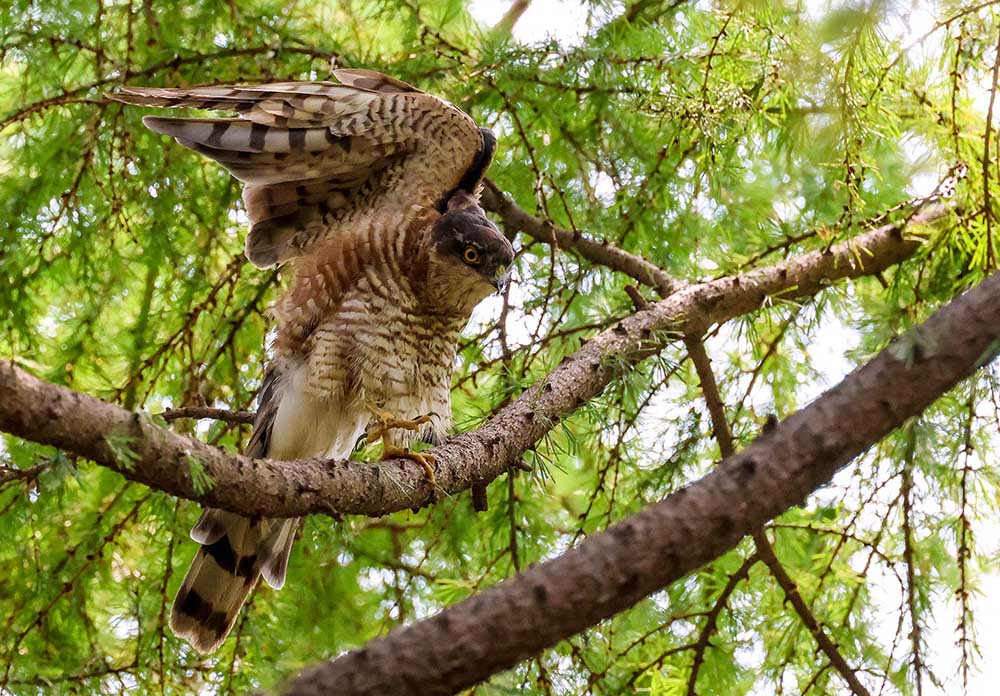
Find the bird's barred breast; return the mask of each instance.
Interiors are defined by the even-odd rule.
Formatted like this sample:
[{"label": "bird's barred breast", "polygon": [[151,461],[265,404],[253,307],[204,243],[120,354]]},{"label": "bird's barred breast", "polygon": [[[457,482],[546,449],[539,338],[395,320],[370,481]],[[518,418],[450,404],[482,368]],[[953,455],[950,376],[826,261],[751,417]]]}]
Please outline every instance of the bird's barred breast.
[{"label": "bird's barred breast", "polygon": [[310,386],[318,391],[317,396],[324,392],[353,391],[376,406],[404,394],[420,393],[450,379],[459,334],[466,321],[422,314],[403,305],[398,305],[380,295],[355,296],[344,303],[318,326],[312,338],[308,359],[312,376]]},{"label": "bird's barred breast", "polygon": [[348,238],[333,238],[310,257],[295,259],[293,283],[277,306],[275,314],[279,321],[275,356],[295,365],[302,389],[326,409],[354,413],[382,410],[407,419],[434,412],[436,417],[432,429],[442,435],[450,419],[450,382],[459,336],[470,314],[457,308],[454,313],[433,312],[423,289],[427,272],[426,235],[438,213],[419,206],[402,206],[393,210],[383,210],[355,221]]}]

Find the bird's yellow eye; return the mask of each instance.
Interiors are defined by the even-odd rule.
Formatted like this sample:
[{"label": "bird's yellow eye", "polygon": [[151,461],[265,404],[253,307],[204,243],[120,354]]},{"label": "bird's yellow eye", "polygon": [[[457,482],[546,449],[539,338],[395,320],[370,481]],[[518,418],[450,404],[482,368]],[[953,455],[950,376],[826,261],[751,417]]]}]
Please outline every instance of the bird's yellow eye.
[{"label": "bird's yellow eye", "polygon": [[471,246],[465,248],[463,256],[464,260],[468,263],[473,265],[478,264],[480,260],[480,256],[478,250]]}]

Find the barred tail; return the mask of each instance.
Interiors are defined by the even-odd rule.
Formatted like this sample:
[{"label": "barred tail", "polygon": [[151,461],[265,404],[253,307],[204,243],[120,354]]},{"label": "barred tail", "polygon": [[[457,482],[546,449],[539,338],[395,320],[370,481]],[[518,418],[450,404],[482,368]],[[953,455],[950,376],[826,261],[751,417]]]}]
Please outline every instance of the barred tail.
[{"label": "barred tail", "polygon": [[204,653],[213,652],[224,640],[230,631],[246,598],[260,579],[260,562],[258,558],[258,546],[262,536],[261,522],[219,510],[205,510],[200,521],[192,530],[192,537],[203,544],[196,555],[175,599],[170,619],[170,625],[175,634],[186,639],[198,650]]},{"label": "barred tail", "polygon": [[[290,551],[298,523],[297,519],[252,519],[222,510],[209,508],[204,510],[198,522],[191,530],[191,538],[202,544],[176,596],[170,619],[170,626],[175,634],[186,639],[200,652],[209,653],[217,649],[229,633],[242,606],[262,575],[270,586],[277,589],[283,585]],[[249,457],[262,457],[269,453],[270,437],[280,399],[280,383],[278,370],[269,368],[265,374],[259,397],[259,407],[252,434],[246,452]]]}]

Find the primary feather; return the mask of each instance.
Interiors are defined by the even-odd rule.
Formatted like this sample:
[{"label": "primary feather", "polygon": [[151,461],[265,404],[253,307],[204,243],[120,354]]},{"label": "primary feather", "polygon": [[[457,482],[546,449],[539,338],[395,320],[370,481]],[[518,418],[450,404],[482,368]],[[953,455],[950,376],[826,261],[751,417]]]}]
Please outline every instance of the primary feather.
[{"label": "primary feather", "polygon": [[337,233],[344,222],[361,210],[404,201],[415,205],[437,206],[454,190],[485,147],[483,137],[473,120],[451,104],[387,76],[368,70],[339,70],[334,73],[341,82],[285,82],[246,86],[214,86],[187,88],[150,88],[128,87],[108,96],[129,104],[158,107],[181,107],[233,111],[237,118],[182,118],[146,116],[143,121],[150,129],[174,138],[181,144],[220,163],[245,184],[244,201],[252,228],[246,243],[247,257],[256,265],[263,268],[309,252],[314,245]]}]

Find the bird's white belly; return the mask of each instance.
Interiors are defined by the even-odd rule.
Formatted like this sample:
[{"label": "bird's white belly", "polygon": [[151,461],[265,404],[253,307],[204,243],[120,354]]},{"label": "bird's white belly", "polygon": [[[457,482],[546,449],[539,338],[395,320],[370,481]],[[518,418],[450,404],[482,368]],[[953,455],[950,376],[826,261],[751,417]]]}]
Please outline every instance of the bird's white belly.
[{"label": "bird's white belly", "polygon": [[357,440],[367,425],[372,414],[359,403],[345,403],[344,399],[319,398],[307,386],[310,377],[308,363],[300,363],[290,369],[281,393],[281,398],[270,439],[269,458],[290,459],[314,456],[345,458],[349,456]]}]

